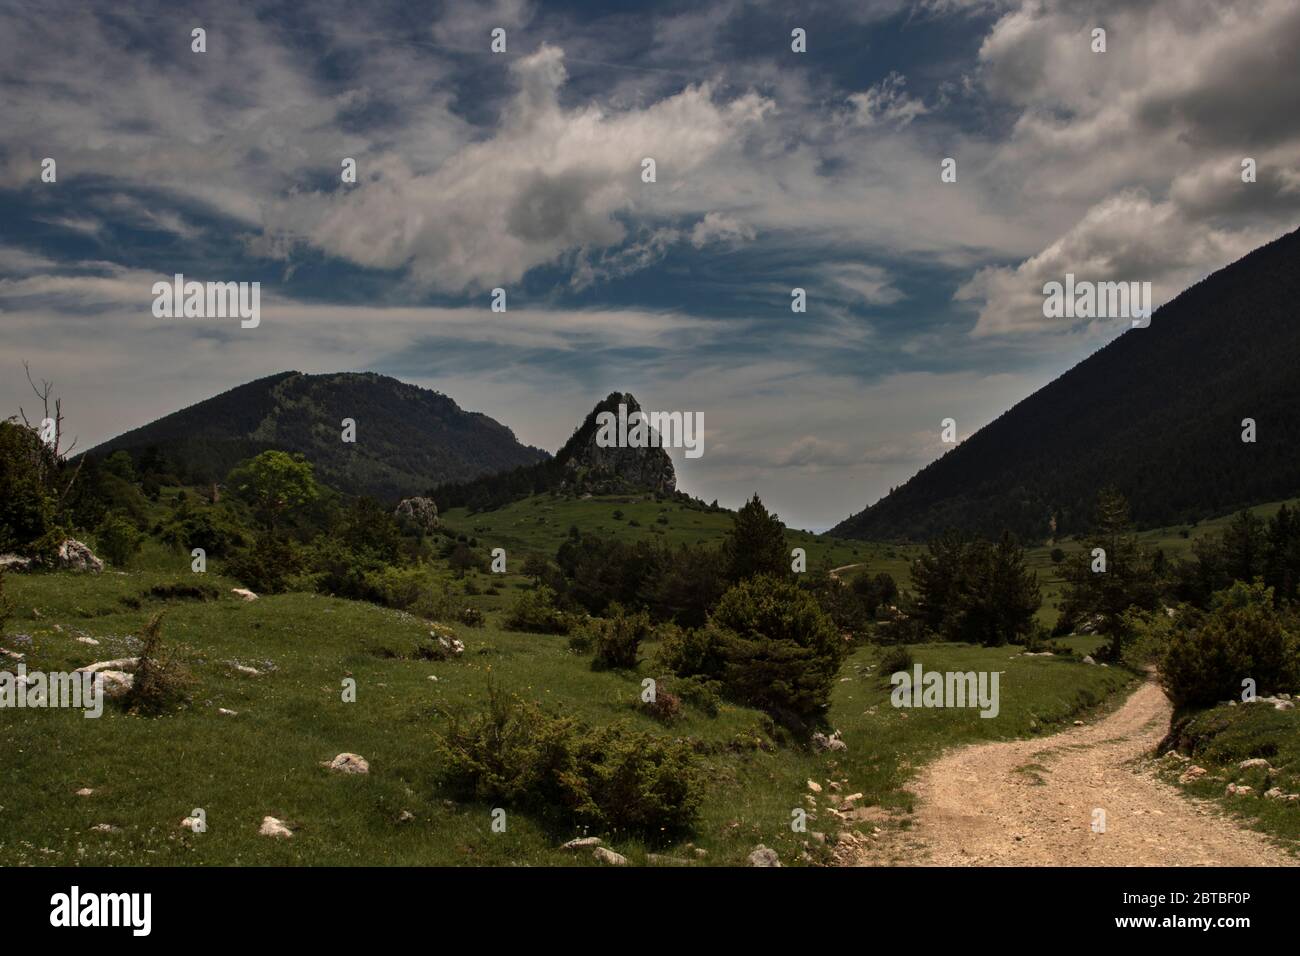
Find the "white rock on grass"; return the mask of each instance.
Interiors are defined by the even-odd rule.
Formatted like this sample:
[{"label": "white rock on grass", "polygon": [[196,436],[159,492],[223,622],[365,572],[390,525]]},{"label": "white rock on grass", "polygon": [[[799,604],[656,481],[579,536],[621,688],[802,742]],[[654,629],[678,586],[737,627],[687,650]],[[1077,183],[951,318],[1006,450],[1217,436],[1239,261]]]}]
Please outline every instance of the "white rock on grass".
[{"label": "white rock on grass", "polygon": [[627,858],[622,855],[617,853],[602,846],[596,846],[593,851],[593,858],[599,862],[609,865],[623,866],[628,864]]},{"label": "white rock on grass", "polygon": [[102,690],[104,696],[111,700],[122,698],[131,691],[134,685],[134,675],[123,671],[113,670],[104,670],[96,673],[103,679]]},{"label": "white rock on grass", "polygon": [[262,822],[259,831],[260,835],[268,837],[284,839],[293,837],[293,832],[280,820],[271,816],[265,816]]},{"label": "white rock on grass", "polygon": [[258,599],[258,596],[251,590],[243,588],[232,588],[231,592],[236,596],[247,602],[253,601]]},{"label": "white rock on grass", "polygon": [[781,867],[782,865],[775,850],[768,848],[762,844],[758,844],[748,856],[748,864],[752,867]]},{"label": "white rock on grass", "polygon": [[75,640],[80,643],[93,646],[99,646],[100,642],[88,636],[78,636]]},{"label": "white rock on grass", "polygon": [[76,791],[76,795],[80,797],[88,797],[93,795],[95,791],[91,788],[82,788]]},{"label": "white rock on grass", "polygon": [[597,847],[603,843],[600,837],[588,837],[576,838],[561,845],[560,850],[578,850]]},{"label": "white rock on grass", "polygon": [[181,821],[180,826],[192,832],[199,832],[194,829],[200,825],[200,818],[198,817],[188,816]]},{"label": "white rock on grass", "polygon": [[63,568],[82,572],[99,573],[104,570],[104,564],[102,560],[95,556],[89,547],[83,543],[70,538],[65,540],[60,544],[56,553],[57,564]]},{"label": "white rock on grass", "polygon": [[138,667],[139,657],[131,657],[99,662],[75,669],[77,673],[95,673],[109,671],[134,672]]},{"label": "white rock on grass", "polygon": [[238,672],[250,676],[260,676],[261,672],[255,668],[246,665],[234,664],[234,669]]},{"label": "white rock on grass", "polygon": [[347,774],[357,774],[361,775],[368,774],[370,769],[368,762],[365,758],[357,754],[344,752],[337,755],[328,765],[329,769]]},{"label": "white rock on grass", "polygon": [[1243,770],[1255,768],[1262,768],[1271,769],[1269,762],[1263,758],[1250,758],[1240,762],[1238,766]]},{"label": "white rock on grass", "polygon": [[238,716],[238,712],[230,709],[224,708],[218,708],[218,714],[224,716]]}]

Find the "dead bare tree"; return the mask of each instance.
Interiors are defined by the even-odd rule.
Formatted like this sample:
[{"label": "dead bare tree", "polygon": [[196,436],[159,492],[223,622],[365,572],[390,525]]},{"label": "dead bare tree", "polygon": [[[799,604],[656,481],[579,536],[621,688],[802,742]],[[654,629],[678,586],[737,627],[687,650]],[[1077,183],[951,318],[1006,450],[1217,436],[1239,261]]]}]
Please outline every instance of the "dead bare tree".
[{"label": "dead bare tree", "polygon": [[[62,410],[62,400],[54,394],[54,383],[43,379],[39,388],[34,381],[28,363],[24,361],[24,368],[28,382],[34,393],[42,401],[43,416],[39,425],[34,427],[21,405],[19,411],[27,428],[37,431],[40,439],[52,453],[52,458],[48,461],[42,456],[34,463],[43,482],[54,484],[58,475],[46,473],[48,469],[57,470],[78,442],[75,437],[66,450],[62,448],[64,414]],[[84,460],[84,456],[77,464],[70,478],[59,495],[58,504],[61,509],[79,474]],[[55,411],[51,417],[51,402]]]}]

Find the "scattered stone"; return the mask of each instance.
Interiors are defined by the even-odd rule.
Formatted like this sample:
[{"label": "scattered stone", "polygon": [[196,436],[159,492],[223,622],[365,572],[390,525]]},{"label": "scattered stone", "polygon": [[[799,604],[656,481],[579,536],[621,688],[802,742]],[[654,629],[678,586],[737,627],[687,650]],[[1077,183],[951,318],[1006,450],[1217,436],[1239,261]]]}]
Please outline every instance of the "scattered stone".
[{"label": "scattered stone", "polygon": [[1073,720],[1073,726],[1085,726],[1085,722],[1082,720]]},{"label": "scattered stone", "polygon": [[92,826],[90,829],[95,832],[99,832],[110,833],[119,832],[119,828],[114,825],[106,823],[101,823]]},{"label": "scattered stone", "polygon": [[826,834],[818,831],[810,831],[809,834],[810,838],[815,842],[819,844],[825,844],[827,840]]},{"label": "scattered stone", "polygon": [[559,849],[572,851],[584,849],[590,847],[594,848],[600,846],[603,842],[600,837],[588,837],[576,838],[563,844]]},{"label": "scattered stone", "polygon": [[1253,788],[1245,785],[1238,785],[1234,783],[1227,784],[1226,795],[1248,795],[1253,792]]},{"label": "scattered stone", "polygon": [[1240,770],[1245,770],[1255,768],[1260,768],[1271,769],[1269,762],[1263,758],[1251,758],[1241,761],[1238,766]]},{"label": "scattered stone", "polygon": [[195,828],[201,824],[200,818],[191,816],[188,816],[181,821],[180,826],[193,832],[199,832]]},{"label": "scattered stone", "polygon": [[822,792],[822,786],[813,780],[809,779],[807,782],[807,788],[815,794]]},{"label": "scattered stone", "polygon": [[664,855],[647,853],[646,859],[649,864],[657,866],[692,866],[693,862],[690,860]]},{"label": "scattered stone", "polygon": [[411,812],[407,810],[402,810],[397,820],[401,823],[407,823],[415,820],[415,815]]},{"label": "scattered stone", "polygon": [[248,665],[234,664],[234,669],[243,674],[250,676],[260,676],[262,672]]},{"label": "scattered stone", "polygon": [[31,559],[10,553],[0,555],[0,571],[19,572],[27,570],[30,567]]},{"label": "scattered stone", "polygon": [[435,675],[431,675],[427,678],[429,681],[438,682],[439,678]]},{"label": "scattered stone", "polygon": [[752,867],[778,867],[782,865],[775,850],[768,848],[762,844],[758,844],[748,856],[748,864]]},{"label": "scattered stone", "polygon": [[1082,660],[1083,663],[1089,665],[1096,665],[1096,661],[1094,659],[1091,655],[1086,655]]},{"label": "scattered stone", "polygon": [[0,655],[5,656],[17,661],[21,661],[25,659],[25,654],[9,650],[4,648],[0,648]]},{"label": "scattered stone", "polygon": [[1295,802],[1300,801],[1300,794],[1288,794],[1282,791],[1280,787],[1274,787],[1265,792],[1264,796],[1268,799],[1279,800],[1287,802]]},{"label": "scattered stone", "polygon": [[76,791],[76,795],[80,797],[88,797],[93,795],[95,791],[91,788],[82,788]]},{"label": "scattered stone", "polygon": [[1192,765],[1186,769],[1179,778],[1179,782],[1185,784],[1195,781],[1207,773],[1206,769],[1196,765]]},{"label": "scattered stone", "polygon": [[839,845],[844,845],[855,846],[860,842],[861,838],[859,834],[854,831],[847,830],[838,832],[835,842]]},{"label": "scattered stone", "polygon": [[813,734],[812,739],[814,750],[819,751],[845,751],[848,749],[846,744],[841,740],[841,732],[836,730],[829,737],[823,733],[817,732]]},{"label": "scattered stone", "polygon": [[697,858],[703,858],[707,857],[708,853],[706,849],[696,847],[692,851]]},{"label": "scattered stone", "polygon": [[365,758],[353,753],[340,753],[329,764],[329,769],[343,773],[364,775],[369,773],[369,764]]},{"label": "scattered stone", "polygon": [[596,846],[593,851],[593,858],[599,862],[610,865],[621,866],[627,865],[628,862],[626,857],[607,848],[602,846]]},{"label": "scattered stone", "polygon": [[262,822],[259,831],[259,835],[275,838],[287,839],[292,837],[293,833],[282,821],[270,816],[265,816]]},{"label": "scattered stone", "polygon": [[66,569],[80,572],[101,573],[104,569],[104,564],[102,560],[95,556],[89,547],[83,543],[70,538],[65,540],[60,544],[56,554],[56,562],[59,567]]},{"label": "scattered stone", "polygon": [[224,716],[238,716],[238,712],[230,709],[224,708],[218,708],[218,714]]},{"label": "scattered stone", "polygon": [[246,602],[257,600],[258,596],[251,590],[243,588],[231,588],[232,593]]},{"label": "scattered stone", "polygon": [[75,640],[80,643],[93,646],[99,646],[100,642],[99,641],[88,636],[78,636]]}]

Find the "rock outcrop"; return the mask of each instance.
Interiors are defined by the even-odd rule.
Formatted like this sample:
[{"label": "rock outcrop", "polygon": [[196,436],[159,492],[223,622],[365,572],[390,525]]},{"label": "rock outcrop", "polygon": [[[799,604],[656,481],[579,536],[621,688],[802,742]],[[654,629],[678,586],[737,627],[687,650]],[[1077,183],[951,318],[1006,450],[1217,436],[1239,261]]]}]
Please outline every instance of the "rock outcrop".
[{"label": "rock outcrop", "polygon": [[633,419],[642,408],[631,394],[615,392],[599,403],[556,457],[565,467],[565,488],[579,493],[612,494],[637,490],[671,494],[676,490],[675,470],[668,454],[659,444],[665,436],[651,437],[651,443],[641,447],[615,445],[607,447],[597,440],[601,431],[597,418],[606,411],[618,418],[623,405],[625,419]]},{"label": "rock outcrop", "polygon": [[430,534],[437,530],[440,524],[437,506],[433,499],[426,497],[411,497],[401,500],[394,512],[394,516],[400,524],[425,534]]}]

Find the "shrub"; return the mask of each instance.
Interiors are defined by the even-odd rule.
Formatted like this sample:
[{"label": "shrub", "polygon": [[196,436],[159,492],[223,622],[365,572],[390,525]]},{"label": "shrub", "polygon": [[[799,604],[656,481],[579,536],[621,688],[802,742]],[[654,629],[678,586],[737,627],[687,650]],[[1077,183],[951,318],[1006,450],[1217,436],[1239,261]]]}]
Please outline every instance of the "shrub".
[{"label": "shrub", "polygon": [[684,678],[675,678],[671,684],[671,690],[685,702],[701,711],[710,717],[716,717],[720,710],[721,701],[720,692],[721,686],[719,682],[706,679],[700,676]]},{"label": "shrub", "polygon": [[194,684],[193,677],[172,651],[163,646],[161,635],[162,613],[153,617],[145,627],[142,636],[143,645],[140,652],[132,686],[123,700],[129,713],[156,716],[188,701],[188,689]]},{"label": "shrub", "polygon": [[593,669],[599,670],[615,668],[635,668],[638,661],[640,644],[652,634],[652,626],[647,612],[628,613],[619,604],[611,604],[607,619],[597,619],[592,622],[592,632],[594,656],[592,664]]},{"label": "shrub", "polygon": [[897,645],[888,648],[883,651],[878,668],[878,675],[884,683],[889,683],[892,674],[902,671],[911,671],[914,665],[914,660],[909,648],[904,645]]},{"label": "shrub", "polygon": [[259,593],[281,593],[287,589],[289,577],[301,571],[302,563],[297,550],[290,541],[272,532],[266,532],[258,535],[252,547],[239,552],[228,562],[227,571],[246,586]]},{"label": "shrub", "polygon": [[457,612],[456,617],[459,622],[470,627],[482,627],[485,623],[485,618],[482,611],[474,607],[467,606],[462,608]]},{"label": "shrub", "polygon": [[104,518],[96,532],[96,543],[100,552],[116,567],[126,567],[132,557],[140,551],[144,538],[132,522],[119,513],[111,512]]},{"label": "shrub", "polygon": [[3,634],[6,625],[13,612],[15,606],[12,600],[5,595],[4,580],[5,582],[5,571],[0,568],[0,634]]},{"label": "shrub", "polygon": [[555,602],[555,592],[544,584],[521,594],[506,615],[505,624],[508,629],[536,633],[569,633],[570,623],[566,615],[557,608]]},{"label": "shrub", "polygon": [[10,420],[0,420],[0,552],[14,552],[36,558],[49,558],[64,536],[56,520],[57,504],[54,486],[60,464],[52,449],[42,441],[37,431]]},{"label": "shrub", "polygon": [[832,622],[811,594],[780,578],[764,575],[742,581],[725,593],[706,626],[689,637],[672,636],[665,640],[665,656],[681,664],[680,676],[701,676],[720,681],[725,696],[760,709],[796,732],[804,732],[829,709],[831,690],[847,647]]},{"label": "shrub", "polygon": [[680,697],[667,688],[665,681],[656,681],[655,693],[653,699],[649,700],[641,699],[640,704],[641,709],[655,719],[665,724],[669,724],[681,716],[682,704]]},{"label": "shrub", "polygon": [[627,831],[651,837],[687,829],[697,815],[702,798],[702,777],[689,744],[631,730],[621,722],[592,730],[569,717],[550,716],[535,704],[503,695],[490,686],[486,711],[465,718],[449,715],[447,731],[435,738],[444,765],[442,778],[449,787],[479,799],[518,805],[545,815],[563,815],[580,824],[606,831]]},{"label": "shrub", "polygon": [[1280,616],[1272,605],[1273,589],[1239,582],[1214,596],[1211,610],[1203,619],[1172,629],[1161,661],[1160,680],[1176,708],[1209,704],[1240,697],[1243,679],[1253,679],[1259,694],[1295,689],[1300,677],[1297,671],[1297,650],[1294,637],[1285,633]]}]

